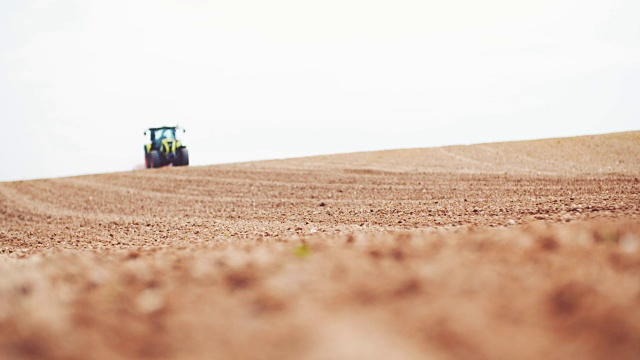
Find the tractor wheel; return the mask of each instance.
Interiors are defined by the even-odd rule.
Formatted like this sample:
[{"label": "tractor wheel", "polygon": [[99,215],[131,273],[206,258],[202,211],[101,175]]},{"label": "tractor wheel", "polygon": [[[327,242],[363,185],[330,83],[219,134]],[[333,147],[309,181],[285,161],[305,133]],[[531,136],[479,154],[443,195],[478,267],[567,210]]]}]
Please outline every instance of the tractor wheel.
[{"label": "tractor wheel", "polygon": [[189,159],[188,152],[186,148],[182,148],[178,149],[178,158],[177,165],[180,166],[185,166],[189,165]]},{"label": "tractor wheel", "polygon": [[146,146],[143,146],[144,155],[145,159],[145,166],[147,169],[151,167],[150,156],[148,152],[147,151]]},{"label": "tractor wheel", "polygon": [[160,153],[156,150],[152,150],[149,155],[151,166],[151,167],[156,168],[162,167],[161,166],[161,162]]}]

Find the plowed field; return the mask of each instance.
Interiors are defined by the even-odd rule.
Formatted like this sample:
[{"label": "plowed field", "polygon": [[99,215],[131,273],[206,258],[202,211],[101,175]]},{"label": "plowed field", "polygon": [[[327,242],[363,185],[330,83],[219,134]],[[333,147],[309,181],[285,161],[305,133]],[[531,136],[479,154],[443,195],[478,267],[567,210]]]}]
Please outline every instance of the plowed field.
[{"label": "plowed field", "polygon": [[220,359],[640,359],[640,131],[607,135],[521,142],[349,154],[215,166],[159,169],[55,179],[0,183],[0,359],[104,359],[119,358]]}]

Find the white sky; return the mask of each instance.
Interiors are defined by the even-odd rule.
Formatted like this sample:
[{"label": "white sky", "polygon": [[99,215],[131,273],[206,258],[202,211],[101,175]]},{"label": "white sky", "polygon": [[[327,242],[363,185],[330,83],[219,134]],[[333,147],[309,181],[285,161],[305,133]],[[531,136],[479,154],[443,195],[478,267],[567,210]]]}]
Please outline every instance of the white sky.
[{"label": "white sky", "polygon": [[193,0],[54,0],[20,1],[0,0],[0,119],[4,129],[5,151],[0,151],[0,181],[127,170],[143,164],[144,131],[146,127],[181,124],[188,129],[185,138],[193,165],[369,150],[447,145],[589,134],[640,129],[640,0],[484,0],[429,1],[425,0],[325,0],[215,1]]}]

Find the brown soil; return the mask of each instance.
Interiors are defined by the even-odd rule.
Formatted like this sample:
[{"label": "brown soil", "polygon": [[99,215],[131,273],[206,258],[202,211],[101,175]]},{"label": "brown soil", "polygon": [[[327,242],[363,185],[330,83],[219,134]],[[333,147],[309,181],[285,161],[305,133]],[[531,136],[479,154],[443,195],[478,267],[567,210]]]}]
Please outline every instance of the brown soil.
[{"label": "brown soil", "polygon": [[362,153],[217,166],[163,169],[0,184],[0,358],[95,359],[115,358],[328,359],[543,359],[639,359],[640,349],[640,131],[608,135],[523,142]]}]

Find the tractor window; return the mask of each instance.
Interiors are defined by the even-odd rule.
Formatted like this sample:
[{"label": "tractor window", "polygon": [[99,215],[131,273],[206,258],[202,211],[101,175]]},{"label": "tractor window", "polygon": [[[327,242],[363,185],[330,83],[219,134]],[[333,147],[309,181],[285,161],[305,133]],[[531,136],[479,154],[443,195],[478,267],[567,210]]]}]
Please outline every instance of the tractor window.
[{"label": "tractor window", "polygon": [[175,130],[171,129],[165,129],[163,135],[164,138],[170,140],[175,140]]},{"label": "tractor window", "polygon": [[158,140],[166,139],[169,140],[175,140],[175,130],[171,129],[160,129],[155,131],[155,139]]}]

